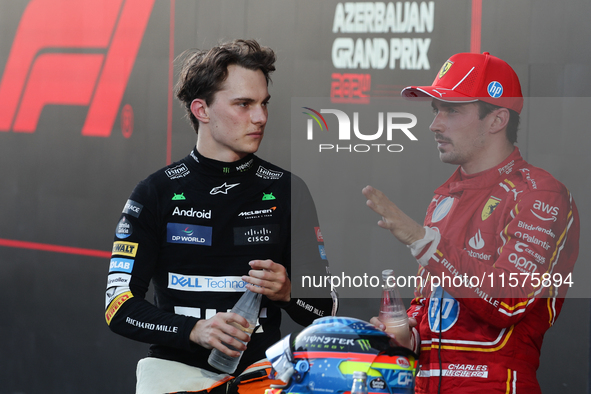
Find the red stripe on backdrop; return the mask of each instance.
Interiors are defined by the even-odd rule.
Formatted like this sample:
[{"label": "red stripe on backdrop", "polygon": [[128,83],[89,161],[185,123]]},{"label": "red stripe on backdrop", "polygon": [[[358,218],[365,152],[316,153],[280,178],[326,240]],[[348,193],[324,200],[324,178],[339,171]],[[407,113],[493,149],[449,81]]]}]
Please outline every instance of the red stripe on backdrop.
[{"label": "red stripe on backdrop", "polygon": [[10,247],[33,250],[37,250],[61,253],[81,255],[104,258],[111,258],[111,252],[73,247],[55,245],[23,241],[0,239],[0,246]]},{"label": "red stripe on backdrop", "polygon": [[481,49],[481,31],[482,9],[482,0],[472,0],[471,23],[471,34],[470,53],[480,53]]},{"label": "red stripe on backdrop", "polygon": [[173,99],[173,87],[174,65],[174,39],[175,5],[175,0],[171,0],[170,7],[170,20],[169,43],[169,64],[168,87],[167,135],[167,150],[166,163],[167,165],[171,164],[172,134],[172,121]]}]

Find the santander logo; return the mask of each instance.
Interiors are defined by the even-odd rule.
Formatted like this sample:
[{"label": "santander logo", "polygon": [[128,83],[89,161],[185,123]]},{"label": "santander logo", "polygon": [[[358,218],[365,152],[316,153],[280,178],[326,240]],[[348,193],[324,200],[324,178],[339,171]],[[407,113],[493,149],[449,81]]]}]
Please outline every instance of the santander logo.
[{"label": "santander logo", "polygon": [[0,83],[0,131],[31,133],[36,130],[42,110],[47,105],[74,105],[89,106],[87,116],[81,132],[85,136],[106,137],[110,136],[155,0],[31,0],[23,13]]},{"label": "santander logo", "polygon": [[468,243],[471,248],[477,250],[482,249],[485,245],[485,243],[482,237],[480,230],[478,230],[478,232],[471,238],[470,239]]}]

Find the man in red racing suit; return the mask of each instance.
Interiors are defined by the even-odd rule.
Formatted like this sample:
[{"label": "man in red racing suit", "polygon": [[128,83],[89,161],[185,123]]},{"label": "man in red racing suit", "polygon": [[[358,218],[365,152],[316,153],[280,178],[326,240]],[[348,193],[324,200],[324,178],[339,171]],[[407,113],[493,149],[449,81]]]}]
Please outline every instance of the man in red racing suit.
[{"label": "man in red racing suit", "polygon": [[[555,321],[561,309],[567,289],[573,283],[572,272],[578,253],[579,225],[577,208],[569,191],[547,172],[527,163],[513,144],[517,136],[507,131],[512,112],[519,113],[523,103],[518,78],[507,63],[486,54],[456,54],[446,62],[431,87],[409,87],[402,92],[406,97],[431,96],[436,116],[430,128],[434,132],[442,161],[460,165],[451,177],[437,189],[427,211],[423,227],[405,215],[379,191],[369,186],[363,190],[369,206],[382,216],[379,225],[390,230],[400,241],[408,245],[420,265],[419,274],[423,280],[407,313],[417,321],[413,331],[413,347],[420,354],[416,393],[471,393],[481,390],[491,393],[541,393],[536,376],[544,333]],[[473,74],[472,87],[461,86],[467,75]],[[508,95],[493,97],[498,86]],[[494,104],[483,117],[482,108]],[[375,317],[371,322],[381,325]]]}]

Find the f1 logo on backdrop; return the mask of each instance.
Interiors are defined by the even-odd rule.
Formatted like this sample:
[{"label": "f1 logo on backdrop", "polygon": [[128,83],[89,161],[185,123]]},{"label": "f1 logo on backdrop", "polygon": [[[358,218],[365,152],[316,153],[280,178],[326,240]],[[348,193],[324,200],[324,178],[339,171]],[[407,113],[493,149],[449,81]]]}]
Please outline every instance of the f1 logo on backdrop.
[{"label": "f1 logo on backdrop", "polygon": [[28,5],[21,19],[0,84],[0,131],[9,131],[31,133],[36,130],[44,105],[90,105],[82,131],[83,136],[109,137],[111,133],[127,83],[137,55],[155,0],[32,0]]}]

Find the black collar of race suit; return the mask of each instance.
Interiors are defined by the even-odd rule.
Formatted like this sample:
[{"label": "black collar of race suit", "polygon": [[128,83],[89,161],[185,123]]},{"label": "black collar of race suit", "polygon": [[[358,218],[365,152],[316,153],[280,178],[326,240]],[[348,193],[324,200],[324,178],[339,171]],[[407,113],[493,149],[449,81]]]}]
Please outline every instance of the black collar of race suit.
[{"label": "black collar of race suit", "polygon": [[203,169],[211,173],[218,175],[234,175],[248,172],[253,166],[256,157],[254,154],[250,154],[239,160],[232,162],[225,162],[219,161],[205,157],[198,152],[196,146],[190,154],[193,160]]}]

